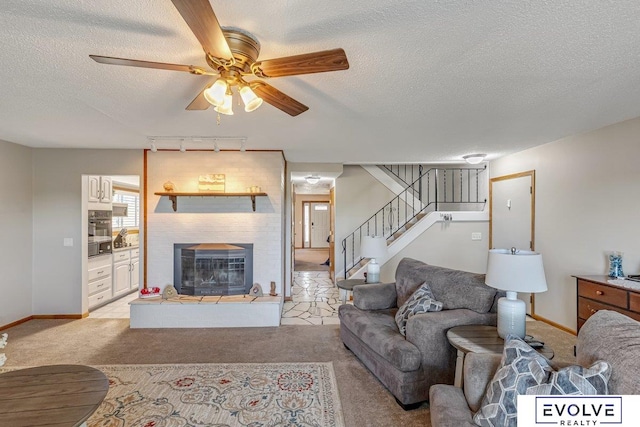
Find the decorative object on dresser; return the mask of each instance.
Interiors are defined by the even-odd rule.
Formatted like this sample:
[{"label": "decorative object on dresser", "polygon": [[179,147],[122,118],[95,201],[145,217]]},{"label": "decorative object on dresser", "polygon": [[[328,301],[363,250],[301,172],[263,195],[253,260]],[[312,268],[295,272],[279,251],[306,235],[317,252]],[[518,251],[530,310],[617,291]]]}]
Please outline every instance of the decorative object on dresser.
[{"label": "decorative object on dresser", "polygon": [[609,253],[608,257],[609,261],[609,274],[608,272],[609,277],[618,278],[623,278],[624,276],[622,265],[623,253],[618,251],[614,251]]},{"label": "decorative object on dresser", "polygon": [[623,279],[613,279],[607,276],[601,275],[596,275],[580,276],[576,275],[577,293],[577,327],[578,332],[587,319],[600,310],[612,310],[626,315],[636,320],[640,321],[640,283],[635,281]]},{"label": "decorative object on dresser", "polygon": [[381,236],[363,236],[361,246],[361,255],[365,258],[371,258],[367,266],[367,270],[366,283],[377,283],[380,279],[380,266],[376,261],[376,259],[381,259],[387,254],[387,243],[385,238]]},{"label": "decorative object on dresser", "polygon": [[545,292],[547,288],[542,259],[539,253],[512,248],[508,249],[491,249],[489,253],[485,283],[494,288],[506,291],[506,297],[501,298],[498,302],[498,316],[497,327],[498,335],[503,339],[509,334],[514,334],[521,338],[525,337],[526,319],[525,302],[516,298],[518,292]]}]

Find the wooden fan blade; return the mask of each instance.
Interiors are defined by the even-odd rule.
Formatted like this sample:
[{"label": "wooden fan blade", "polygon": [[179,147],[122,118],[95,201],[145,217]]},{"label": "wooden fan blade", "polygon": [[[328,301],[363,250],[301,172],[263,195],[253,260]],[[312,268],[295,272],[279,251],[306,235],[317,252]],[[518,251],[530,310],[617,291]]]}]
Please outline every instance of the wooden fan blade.
[{"label": "wooden fan blade", "polygon": [[176,64],[145,61],[121,58],[93,55],[89,55],[91,59],[99,63],[113,65],[132,66],[137,67],[158,69],[178,71],[187,72],[198,75],[214,75],[211,72],[197,66]]},{"label": "wooden fan blade", "polygon": [[287,57],[258,61],[252,65],[252,70],[255,75],[261,77],[277,77],[343,70],[350,68],[345,52],[342,48],[337,49]]},{"label": "wooden fan blade", "polygon": [[266,102],[286,113],[292,116],[296,116],[308,110],[308,107],[283,93],[272,86],[260,81],[252,81],[250,86],[254,92]]},{"label": "wooden fan blade", "polygon": [[186,108],[186,110],[204,110],[208,109],[211,105],[204,97],[204,91],[211,87],[213,83],[210,83],[203,88],[203,89]]},{"label": "wooden fan blade", "polygon": [[172,0],[174,5],[198,40],[202,46],[205,52],[217,58],[225,59],[229,61],[233,61],[233,56],[209,0]]}]

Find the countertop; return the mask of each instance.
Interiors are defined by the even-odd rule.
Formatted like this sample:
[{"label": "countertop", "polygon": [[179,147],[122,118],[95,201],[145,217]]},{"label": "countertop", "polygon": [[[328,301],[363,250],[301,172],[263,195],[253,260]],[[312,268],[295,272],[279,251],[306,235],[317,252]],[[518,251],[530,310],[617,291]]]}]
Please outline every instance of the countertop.
[{"label": "countertop", "polygon": [[124,251],[126,250],[137,249],[139,248],[139,244],[131,244],[133,245],[119,248],[112,248],[112,252],[114,253]]}]

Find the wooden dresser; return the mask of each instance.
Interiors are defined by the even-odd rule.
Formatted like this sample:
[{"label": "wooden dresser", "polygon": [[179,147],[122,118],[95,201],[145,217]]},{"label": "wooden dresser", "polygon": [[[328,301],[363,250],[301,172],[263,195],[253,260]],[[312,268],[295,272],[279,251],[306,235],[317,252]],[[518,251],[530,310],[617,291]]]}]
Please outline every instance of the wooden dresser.
[{"label": "wooden dresser", "polygon": [[635,289],[613,284],[608,282],[611,278],[604,276],[574,276],[577,280],[577,326],[578,332],[587,319],[599,310],[611,310],[619,312],[628,316],[636,320],[640,321],[640,282],[631,282],[637,285]]}]

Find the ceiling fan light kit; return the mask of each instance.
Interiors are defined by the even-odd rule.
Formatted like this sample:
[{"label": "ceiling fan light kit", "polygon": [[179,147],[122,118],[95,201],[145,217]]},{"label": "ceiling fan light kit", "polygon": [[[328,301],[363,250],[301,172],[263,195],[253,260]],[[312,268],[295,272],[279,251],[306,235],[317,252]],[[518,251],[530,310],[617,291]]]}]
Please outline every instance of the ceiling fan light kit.
[{"label": "ceiling fan light kit", "polygon": [[171,0],[182,17],[204,49],[206,62],[214,71],[210,71],[198,66],[164,63],[91,55],[92,59],[101,64],[119,65],[188,72],[195,75],[219,76],[213,84],[209,83],[187,107],[186,110],[206,110],[211,104],[219,114],[233,115],[231,87],[237,86],[247,112],[253,111],[260,107],[264,101],[292,116],[297,116],[309,108],[261,80],[244,81],[244,76],[253,76],[260,79],[335,71],[349,69],[349,64],[343,48],[258,61],[260,43],[251,35],[242,29],[221,27],[213,10],[209,0]]}]

